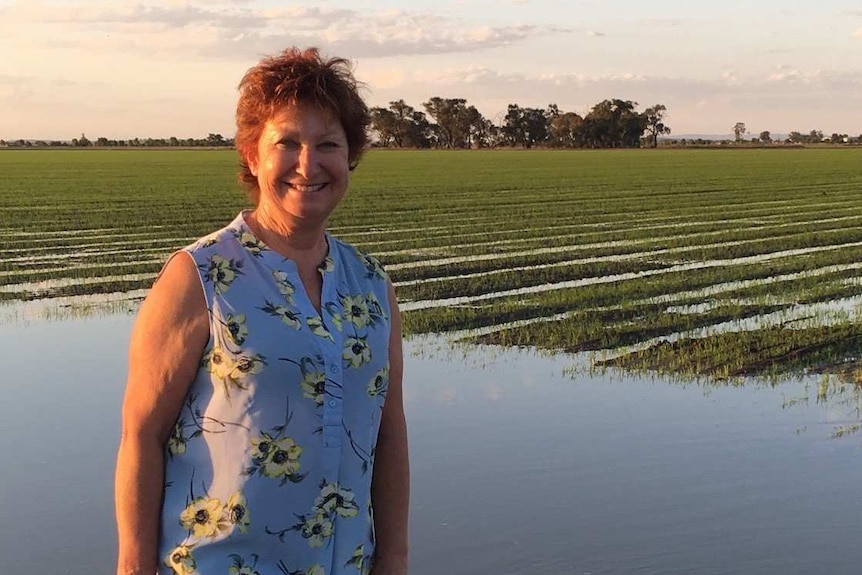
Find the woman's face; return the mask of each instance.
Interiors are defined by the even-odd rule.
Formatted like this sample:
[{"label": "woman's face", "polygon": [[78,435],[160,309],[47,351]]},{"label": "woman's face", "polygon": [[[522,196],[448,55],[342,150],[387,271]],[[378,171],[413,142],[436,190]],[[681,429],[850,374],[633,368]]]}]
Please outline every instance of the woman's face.
[{"label": "woman's face", "polygon": [[304,224],[323,225],[330,214],[345,195],[349,179],[349,167],[347,138],[341,124],[331,113],[313,106],[287,106],[266,122],[258,142],[256,157],[248,161],[252,174],[256,175],[260,191],[258,208],[265,210],[269,216],[281,218],[283,223],[290,225]]}]

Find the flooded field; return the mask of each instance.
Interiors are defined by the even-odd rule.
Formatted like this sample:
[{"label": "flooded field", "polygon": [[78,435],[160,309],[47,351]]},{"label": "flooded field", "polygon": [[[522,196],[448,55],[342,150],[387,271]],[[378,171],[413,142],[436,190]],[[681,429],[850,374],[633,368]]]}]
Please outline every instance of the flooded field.
[{"label": "flooded field", "polygon": [[[854,382],[860,378],[858,298],[862,293],[862,173],[858,172],[862,149],[710,150],[407,152],[371,152],[354,175],[351,192],[332,220],[332,232],[381,258],[396,283],[408,333],[449,333],[478,342],[597,353],[594,365],[710,377],[826,373]],[[246,202],[232,179],[236,161],[232,151],[3,151],[0,162],[5,177],[0,186],[0,301],[46,301],[45,309],[88,309],[100,293],[114,302],[124,292],[134,301],[150,284],[167,254],[230,220]],[[727,335],[745,331],[745,339]]]},{"label": "flooded field", "polygon": [[[860,562],[856,482],[862,467],[859,457],[862,279],[862,150],[816,150],[496,152],[371,152],[353,176],[351,191],[332,222],[332,233],[381,257],[397,288],[409,337],[406,388],[414,483],[412,526],[413,575],[493,573],[852,573]],[[112,570],[114,549],[111,487],[128,333],[134,312],[168,253],[229,222],[247,202],[233,181],[233,152],[89,151],[1,151],[0,159],[0,343],[13,365],[9,388],[0,409],[0,456],[4,458],[2,514],[17,519],[0,540],[0,557],[9,558],[9,570],[81,574]]]}]

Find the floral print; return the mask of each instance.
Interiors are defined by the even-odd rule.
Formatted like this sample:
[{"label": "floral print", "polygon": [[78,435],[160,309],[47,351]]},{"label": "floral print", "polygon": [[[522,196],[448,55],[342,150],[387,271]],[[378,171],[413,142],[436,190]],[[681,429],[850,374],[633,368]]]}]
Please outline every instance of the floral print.
[{"label": "floral print", "polygon": [[222,514],[223,509],[220,501],[215,498],[201,497],[192,501],[180,515],[180,523],[186,529],[196,538],[213,537],[217,536],[220,531],[224,531],[227,527]]},{"label": "floral print", "polygon": [[172,569],[172,571],[178,575],[192,575],[196,570],[196,563],[190,546],[186,545],[179,545],[170,551],[164,560],[164,564],[168,567]]},{"label": "floral print", "polygon": [[225,349],[214,347],[205,354],[203,360],[204,369],[211,374],[214,378],[222,383],[225,394],[229,398],[232,388],[247,389],[245,380],[250,376],[260,373],[266,364],[265,358],[257,354],[250,355],[242,354],[235,357]]},{"label": "floral print", "polygon": [[334,338],[326,328],[319,316],[314,316],[307,319],[307,323],[313,334],[317,336],[328,340],[334,342]]},{"label": "floral print", "polygon": [[242,274],[242,263],[231,259],[227,259],[218,255],[213,255],[204,269],[204,276],[207,281],[213,284],[215,293],[220,295],[226,293],[230,286],[234,281],[238,275]]},{"label": "floral print", "polygon": [[389,366],[387,365],[375,374],[366,387],[366,393],[370,396],[374,397],[385,393],[388,387],[389,373]]},{"label": "floral print", "polygon": [[295,286],[289,281],[287,272],[276,270],[271,273],[275,280],[278,291],[280,292],[288,304],[293,305],[294,302]]},{"label": "floral print", "polygon": [[363,544],[357,546],[351,558],[345,563],[345,567],[353,567],[362,575],[366,575],[370,572],[371,562],[371,556],[365,553],[365,545]]},{"label": "floral print", "polygon": [[371,351],[368,345],[365,337],[350,337],[345,340],[344,348],[342,356],[349,366],[354,369],[358,369],[371,360]]},{"label": "floral print", "polygon": [[363,295],[351,296],[348,295],[341,298],[342,304],[345,314],[346,321],[353,324],[357,328],[363,328],[370,322],[370,317],[368,305],[366,299]]},{"label": "floral print", "polygon": [[366,575],[370,570],[374,549],[370,489],[377,433],[388,386],[389,302],[387,277],[376,260],[327,235],[329,252],[318,268],[322,279],[319,310],[311,305],[294,263],[259,242],[240,215],[231,225],[186,249],[197,264],[210,315],[210,340],[165,447],[165,488],[161,518],[160,575],[289,575]]},{"label": "floral print", "polygon": [[251,232],[242,231],[235,234],[239,242],[242,246],[244,248],[255,257],[260,257],[263,252],[268,249],[265,244],[256,238]]},{"label": "floral print", "polygon": [[251,520],[245,497],[239,492],[235,492],[228,500],[225,509],[225,513],[229,522],[238,528],[240,532],[244,533],[248,530]]},{"label": "floral print", "polygon": [[242,345],[248,335],[248,330],[245,324],[245,314],[240,314],[236,315],[228,314],[222,321],[221,325],[223,329],[223,338],[232,342],[238,346]]},{"label": "floral print", "polygon": [[301,325],[298,314],[289,308],[282,305],[276,304],[266,301],[266,305],[259,309],[263,312],[273,317],[279,318],[281,322],[290,327],[297,330],[300,329]]},{"label": "floral print", "polygon": [[355,517],[358,513],[359,509],[357,504],[355,503],[353,493],[348,489],[341,489],[337,483],[325,483],[322,488],[320,494],[314,504],[316,510],[330,514],[335,513],[343,517]]}]

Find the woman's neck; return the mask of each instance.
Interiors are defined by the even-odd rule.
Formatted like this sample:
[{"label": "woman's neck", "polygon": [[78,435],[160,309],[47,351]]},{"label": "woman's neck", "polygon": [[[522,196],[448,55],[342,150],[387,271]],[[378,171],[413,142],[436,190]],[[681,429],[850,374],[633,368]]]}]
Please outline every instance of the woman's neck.
[{"label": "woman's neck", "polygon": [[325,234],[325,225],[308,228],[284,221],[284,219],[272,217],[267,210],[259,208],[245,214],[245,221],[257,238],[278,253],[295,261],[300,267],[311,266],[316,267],[322,262],[326,255],[328,250]]}]

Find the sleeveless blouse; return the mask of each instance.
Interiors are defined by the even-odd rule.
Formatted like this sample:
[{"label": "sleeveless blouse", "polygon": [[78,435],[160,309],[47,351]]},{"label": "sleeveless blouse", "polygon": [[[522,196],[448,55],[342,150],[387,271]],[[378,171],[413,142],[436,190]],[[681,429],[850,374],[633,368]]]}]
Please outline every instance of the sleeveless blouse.
[{"label": "sleeveless blouse", "polygon": [[373,523],[370,490],[377,435],[388,386],[390,315],[386,274],[376,260],[327,234],[328,254],[319,268],[322,278],[321,312],[314,308],[302,285],[295,263],[273,251],[254,236],[241,213],[230,225],[184,249],[197,264],[209,312],[210,336],[202,361],[166,446],[164,495],[159,546],[161,575],[349,575],[369,573],[374,547]]}]

